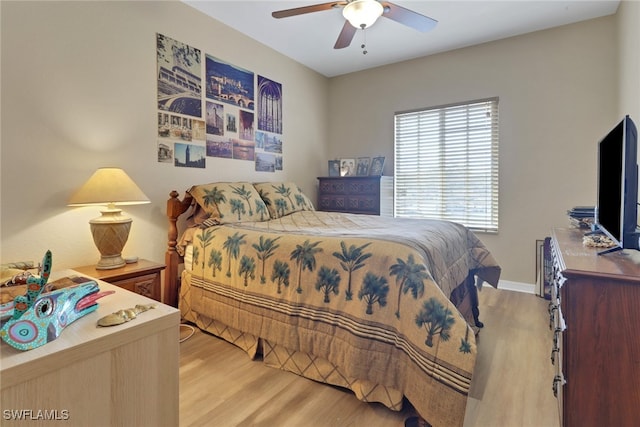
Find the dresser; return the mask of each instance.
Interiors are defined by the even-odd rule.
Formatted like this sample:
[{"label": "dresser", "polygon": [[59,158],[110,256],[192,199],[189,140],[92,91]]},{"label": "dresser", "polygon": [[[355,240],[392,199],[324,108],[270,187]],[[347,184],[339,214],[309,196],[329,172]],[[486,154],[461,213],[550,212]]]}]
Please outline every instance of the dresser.
[{"label": "dresser", "polygon": [[551,255],[553,263],[553,280],[550,307],[550,327],[554,330],[551,357],[556,369],[552,388],[558,400],[561,426],[587,427],[592,426],[637,426],[640,421],[640,251],[627,250],[601,255],[596,254],[600,249],[583,246],[582,239],[585,232],[579,228],[553,229],[551,243]]},{"label": "dresser", "polygon": [[393,177],[379,176],[351,176],[347,177],[318,177],[319,183],[317,210],[328,211],[375,215],[393,215]]},{"label": "dresser", "polygon": [[[68,325],[57,339],[32,350],[20,351],[2,342],[0,349],[1,405],[2,413],[1,425],[6,426],[177,426],[179,422],[179,333],[180,314],[178,310],[140,295],[98,280],[100,291],[114,291],[114,293],[99,299],[97,310]],[[120,325],[104,328],[96,327],[99,318],[118,310],[156,302],[156,308],[139,314],[135,319]],[[70,269],[52,273],[51,281],[64,277],[84,275]]]}]

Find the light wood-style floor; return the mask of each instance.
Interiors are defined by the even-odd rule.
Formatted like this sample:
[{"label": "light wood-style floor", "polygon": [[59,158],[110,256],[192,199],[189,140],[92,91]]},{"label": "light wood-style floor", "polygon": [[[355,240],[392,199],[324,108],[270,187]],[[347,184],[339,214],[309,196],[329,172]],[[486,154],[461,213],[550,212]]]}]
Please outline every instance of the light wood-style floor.
[{"label": "light wood-style floor", "polygon": [[[227,427],[238,426],[299,427],[350,427],[402,427],[407,417],[414,415],[408,403],[402,412],[393,412],[378,404],[369,404],[358,401],[351,392],[312,381],[293,374],[264,366],[260,361],[251,361],[244,352],[231,344],[198,330],[191,338],[181,343],[180,372],[180,426],[204,426]],[[550,361],[551,333],[548,327],[547,301],[533,295],[485,287],[480,293],[481,320],[486,324],[478,336],[478,356],[465,417],[464,427],[559,427],[557,402],[552,393],[553,368]]]}]

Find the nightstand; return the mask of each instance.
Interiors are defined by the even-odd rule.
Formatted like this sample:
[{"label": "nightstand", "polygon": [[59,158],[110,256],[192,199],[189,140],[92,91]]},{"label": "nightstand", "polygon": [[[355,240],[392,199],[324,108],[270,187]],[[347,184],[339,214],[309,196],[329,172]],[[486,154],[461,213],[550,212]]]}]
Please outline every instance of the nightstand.
[{"label": "nightstand", "polygon": [[105,270],[97,270],[94,265],[78,267],[73,267],[73,270],[93,278],[99,279],[125,289],[161,302],[161,271],[165,269],[165,265],[143,259],[139,259],[136,263],[127,264],[121,268]]}]

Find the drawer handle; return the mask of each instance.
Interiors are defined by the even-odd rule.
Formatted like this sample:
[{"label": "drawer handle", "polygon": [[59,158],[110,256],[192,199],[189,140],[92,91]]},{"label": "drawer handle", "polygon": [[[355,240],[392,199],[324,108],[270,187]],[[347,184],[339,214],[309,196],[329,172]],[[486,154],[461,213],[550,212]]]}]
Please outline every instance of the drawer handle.
[{"label": "drawer handle", "polygon": [[549,329],[552,330],[555,323],[555,311],[557,311],[558,307],[558,306],[550,302],[548,311],[549,313]]},{"label": "drawer handle", "polygon": [[555,359],[556,355],[560,350],[560,348],[558,344],[559,339],[559,335],[562,331],[561,329],[557,328],[556,328],[554,332],[553,343],[551,354],[551,361],[555,366]]},{"label": "drawer handle", "polygon": [[554,396],[555,397],[557,398],[558,392],[560,387],[567,383],[562,375],[556,375],[554,378],[552,388]]}]

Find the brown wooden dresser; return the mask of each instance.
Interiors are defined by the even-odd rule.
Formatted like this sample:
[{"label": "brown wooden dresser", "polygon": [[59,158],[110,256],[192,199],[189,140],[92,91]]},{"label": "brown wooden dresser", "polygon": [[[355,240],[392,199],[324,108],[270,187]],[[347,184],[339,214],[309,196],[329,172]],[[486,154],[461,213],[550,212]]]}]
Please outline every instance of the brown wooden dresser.
[{"label": "brown wooden dresser", "polygon": [[584,246],[582,241],[585,230],[568,228],[552,230],[552,256],[554,267],[554,277],[550,307],[550,325],[554,331],[551,358],[556,367],[553,390],[557,397],[560,411],[560,425],[565,426],[637,426],[640,421],[640,252],[631,250],[620,251],[602,255],[597,254],[600,249]]},{"label": "brown wooden dresser", "polygon": [[[318,177],[319,183],[317,209],[324,211],[332,211],[350,213],[377,215],[381,214],[381,204],[390,203],[380,195],[385,191],[380,189],[386,183],[391,182],[391,193],[393,189],[392,181],[387,181],[392,177],[370,176],[350,176],[348,177]],[[392,192],[390,200],[392,204]]]}]

